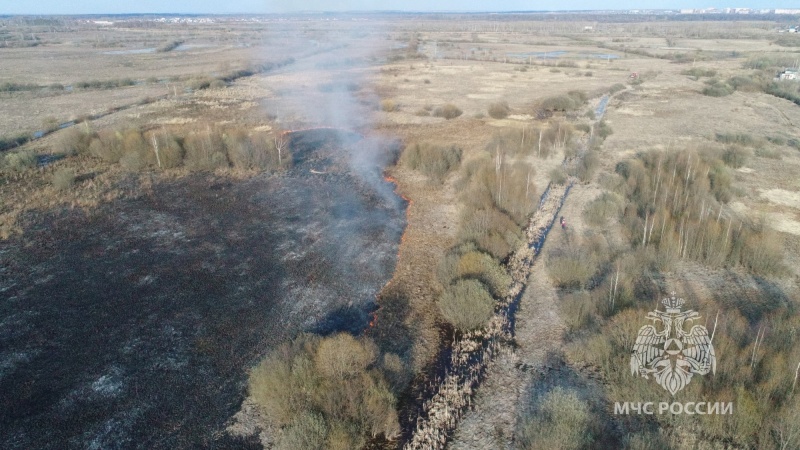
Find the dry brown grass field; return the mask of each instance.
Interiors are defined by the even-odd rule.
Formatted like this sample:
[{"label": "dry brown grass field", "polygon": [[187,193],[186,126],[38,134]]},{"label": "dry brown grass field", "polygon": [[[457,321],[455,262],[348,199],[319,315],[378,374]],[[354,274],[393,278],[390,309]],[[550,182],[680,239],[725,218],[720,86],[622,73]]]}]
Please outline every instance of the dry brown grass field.
[{"label": "dry brown grass field", "polygon": [[[0,278],[0,385],[0,391],[26,388],[2,403],[0,427],[4,448],[30,448],[47,442],[79,447],[137,442],[156,447],[315,448],[397,448],[409,442],[453,345],[464,335],[443,318],[437,302],[461,278],[487,277],[490,269],[465,269],[467,256],[491,261],[491,270],[504,270],[543,194],[560,173],[571,186],[560,214],[568,219],[566,231],[553,226],[520,296],[513,351],[489,362],[480,388],[446,438],[450,448],[545,448],[558,441],[566,448],[795,448],[800,445],[790,413],[800,391],[792,387],[800,352],[780,346],[782,336],[799,345],[800,255],[800,81],[774,82],[774,75],[800,60],[800,47],[780,46],[778,31],[790,19],[771,16],[748,20],[646,20],[633,16],[366,15],[214,17],[207,23],[159,23],[148,17],[111,18],[113,26],[79,18],[0,18]],[[655,420],[613,416],[613,404],[626,384],[647,383],[632,376],[622,382],[608,365],[627,368],[629,352],[607,363],[588,353],[606,345],[636,312],[644,325],[644,312],[674,289],[706,317],[722,310],[722,329],[738,336],[722,342],[718,368],[731,371],[751,352],[746,379],[717,373],[718,383],[696,376],[689,393],[739,402],[741,414],[693,425],[685,416]],[[85,293],[94,309],[110,301],[78,281],[61,283],[58,276],[75,257],[85,265],[100,257],[114,295],[134,302],[145,289],[166,293],[151,299],[225,297],[237,314],[203,323],[204,310],[179,309],[130,320],[156,343],[137,344],[135,333],[103,350],[104,363],[92,362],[65,381],[47,386],[47,355],[60,354],[57,334],[28,345],[60,308],[35,306],[51,295],[69,302]],[[701,163],[708,173],[686,173],[686,217],[735,224],[778,254],[781,270],[764,271],[744,258],[713,265],[702,257],[680,257],[662,265],[662,233],[651,249],[632,233],[661,209],[638,197],[671,156],[677,174]],[[130,348],[141,348],[153,370],[182,371],[222,386],[211,394],[190,383],[161,399],[160,389],[137,398],[136,383],[157,378],[136,374]],[[561,282],[551,266],[568,247],[591,254],[589,275],[573,284]],[[622,287],[630,298],[618,311],[599,304],[615,273],[624,271]],[[365,354],[357,361],[326,352],[340,330],[361,336],[347,345]],[[604,193],[616,195],[619,210],[598,221],[585,211]],[[571,407],[561,421],[573,421],[584,437],[547,424],[559,415],[543,406],[554,401]],[[335,261],[346,257],[369,282],[344,284]],[[402,150],[415,147],[451,160],[410,163]],[[375,244],[369,260],[346,249],[348,240]],[[174,257],[180,262],[174,286],[168,273],[148,274]],[[181,396],[191,396],[203,420],[180,412]],[[398,195],[407,201],[401,241],[399,232]],[[287,409],[282,401],[301,404],[275,421],[268,412]],[[92,347],[67,328],[70,345]],[[485,217],[485,236],[474,231],[476,216]],[[67,423],[58,418],[60,408],[78,412]],[[765,352],[752,341],[762,332],[767,336]],[[264,388],[287,391],[286,398],[271,398]],[[627,392],[648,398],[653,392],[637,387]],[[188,280],[200,278],[210,286],[201,291]],[[236,276],[253,277],[236,292]],[[64,313],[76,315],[89,306],[71,306]],[[269,227],[279,217],[281,240]],[[242,244],[263,231],[266,241]],[[258,269],[265,254],[277,259]],[[346,401],[331,391],[354,393]],[[585,172],[569,172],[583,160]],[[383,213],[390,223],[368,219]],[[365,223],[348,223],[358,212]],[[37,438],[36,427],[52,430]]]}]

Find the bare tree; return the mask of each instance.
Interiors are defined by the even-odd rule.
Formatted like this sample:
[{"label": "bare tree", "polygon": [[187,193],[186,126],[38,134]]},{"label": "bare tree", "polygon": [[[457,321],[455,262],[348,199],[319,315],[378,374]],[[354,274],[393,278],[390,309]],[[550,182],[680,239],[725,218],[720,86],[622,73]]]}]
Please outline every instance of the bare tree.
[{"label": "bare tree", "polygon": [[160,158],[158,141],[156,136],[155,133],[151,135],[151,140],[153,147],[154,152],[157,160],[158,166],[160,168],[162,168],[162,163]]},{"label": "bare tree", "polygon": [[278,152],[279,160],[279,165],[282,166],[282,162],[283,152],[288,145],[289,140],[288,139],[288,132],[284,131],[276,131],[274,137],[274,143],[276,148]]}]

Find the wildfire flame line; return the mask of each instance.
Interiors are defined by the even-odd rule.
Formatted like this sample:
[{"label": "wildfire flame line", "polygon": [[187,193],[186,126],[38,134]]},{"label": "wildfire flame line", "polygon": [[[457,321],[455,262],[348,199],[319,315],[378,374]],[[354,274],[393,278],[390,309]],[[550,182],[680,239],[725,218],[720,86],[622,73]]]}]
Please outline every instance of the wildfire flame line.
[{"label": "wildfire flame line", "polygon": [[[406,226],[401,237],[400,243],[401,245],[405,242],[406,234],[408,230],[408,224],[410,217],[413,200],[402,194],[399,190],[399,184],[397,180],[386,172],[383,175],[384,180],[394,185],[395,186],[394,193],[399,196],[405,201],[407,202],[406,215]],[[372,313],[372,317],[370,320],[368,329],[373,329],[377,324],[377,314],[381,307],[379,305],[377,310]],[[390,285],[393,280],[389,280],[381,291],[385,290]],[[379,304],[379,298],[376,294],[376,302]],[[399,254],[400,250],[398,248],[398,259],[399,261]]]},{"label": "wildfire flame line", "polygon": [[350,132],[347,130],[340,128],[329,126],[320,126],[318,127],[313,127],[305,128],[290,130],[284,130],[280,132],[280,137],[285,137],[289,135],[294,133],[311,131],[320,130],[336,130]]}]

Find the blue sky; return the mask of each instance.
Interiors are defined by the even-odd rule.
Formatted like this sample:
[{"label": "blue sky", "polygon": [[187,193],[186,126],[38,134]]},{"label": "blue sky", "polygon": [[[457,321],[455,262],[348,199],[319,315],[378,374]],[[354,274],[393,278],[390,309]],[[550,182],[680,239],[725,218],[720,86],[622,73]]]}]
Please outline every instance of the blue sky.
[{"label": "blue sky", "polygon": [[0,14],[100,14],[123,13],[196,13],[203,14],[288,12],[292,11],[315,10],[333,11],[344,10],[402,10],[425,11],[437,10],[478,11],[538,10],[615,9],[663,9],[719,7],[784,8],[800,8],[799,0],[666,0],[553,0],[535,1],[505,0],[315,0],[119,0],[115,1],[101,0],[0,0]]}]

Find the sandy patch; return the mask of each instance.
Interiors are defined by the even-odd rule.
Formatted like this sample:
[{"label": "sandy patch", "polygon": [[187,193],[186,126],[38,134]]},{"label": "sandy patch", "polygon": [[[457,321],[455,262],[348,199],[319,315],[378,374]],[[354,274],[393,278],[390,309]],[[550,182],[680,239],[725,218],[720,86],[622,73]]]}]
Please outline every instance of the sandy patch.
[{"label": "sandy patch", "polygon": [[529,121],[533,120],[533,116],[526,114],[512,114],[514,115],[510,115],[506,118],[513,120],[525,121]]},{"label": "sandy patch", "polygon": [[784,213],[767,213],[768,222],[772,228],[778,231],[800,236],[800,223],[791,215]]},{"label": "sandy patch", "polygon": [[768,190],[760,190],[760,195],[773,203],[800,209],[800,192],[781,189],[770,189]]},{"label": "sandy patch", "polygon": [[492,100],[497,98],[497,94],[467,94],[466,98],[475,99]]},{"label": "sandy patch", "polygon": [[181,125],[194,122],[197,120],[194,118],[174,117],[172,118],[162,119],[157,122],[165,125]]},{"label": "sandy patch", "polygon": [[742,167],[738,169],[735,170],[738,172],[747,174],[755,172],[754,171],[754,169],[746,167]]},{"label": "sandy patch", "polygon": [[621,114],[633,116],[651,116],[655,113],[651,110],[636,110],[628,108],[616,108],[616,112]]},{"label": "sandy patch", "polygon": [[485,92],[503,92],[505,91],[505,87],[501,86],[493,85],[489,86],[484,86],[479,89],[480,91]]}]

